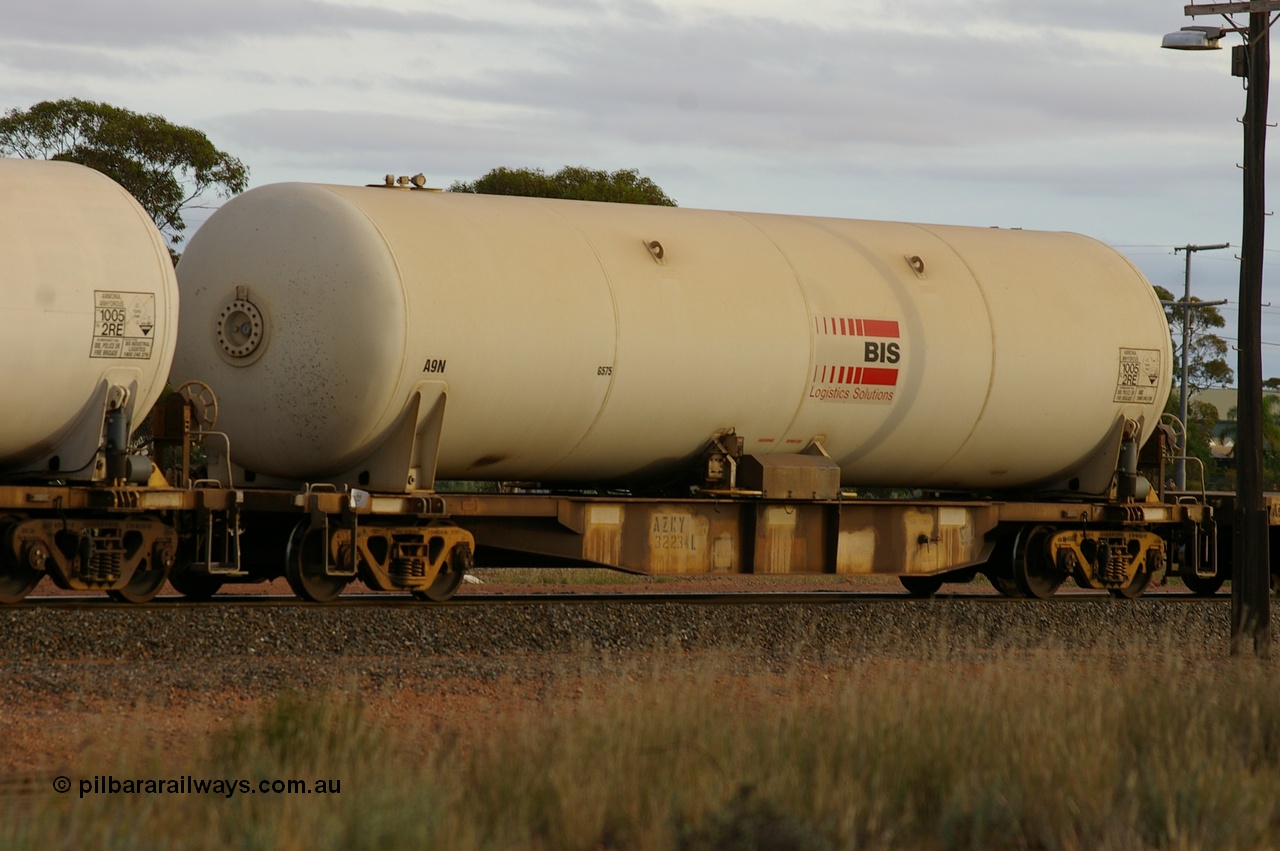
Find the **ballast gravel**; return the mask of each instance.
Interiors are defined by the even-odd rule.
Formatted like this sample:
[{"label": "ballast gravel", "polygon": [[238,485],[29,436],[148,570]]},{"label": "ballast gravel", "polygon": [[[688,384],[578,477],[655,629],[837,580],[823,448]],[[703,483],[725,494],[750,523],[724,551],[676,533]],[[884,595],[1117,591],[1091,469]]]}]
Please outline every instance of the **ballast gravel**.
[{"label": "ballast gravel", "polygon": [[1132,601],[1105,598],[1044,602],[955,599],[710,604],[693,602],[549,602],[452,605],[270,606],[207,604],[140,608],[43,606],[0,610],[1,658],[12,662],[36,659],[197,662],[216,659],[341,659],[352,656],[407,660],[477,655],[655,650],[692,651],[726,647],[785,652],[891,653],[919,657],[950,649],[991,650],[1041,647],[1071,649],[1163,647],[1225,649],[1230,622],[1227,600],[1197,601],[1164,595]]}]

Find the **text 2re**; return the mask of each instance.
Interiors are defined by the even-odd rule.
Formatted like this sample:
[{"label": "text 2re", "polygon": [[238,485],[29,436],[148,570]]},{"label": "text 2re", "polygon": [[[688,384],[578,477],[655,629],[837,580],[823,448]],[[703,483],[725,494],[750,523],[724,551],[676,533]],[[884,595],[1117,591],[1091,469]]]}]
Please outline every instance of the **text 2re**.
[{"label": "text 2re", "polygon": [[124,336],[125,310],[118,308],[104,308],[99,310],[99,320],[101,329],[99,336]]}]

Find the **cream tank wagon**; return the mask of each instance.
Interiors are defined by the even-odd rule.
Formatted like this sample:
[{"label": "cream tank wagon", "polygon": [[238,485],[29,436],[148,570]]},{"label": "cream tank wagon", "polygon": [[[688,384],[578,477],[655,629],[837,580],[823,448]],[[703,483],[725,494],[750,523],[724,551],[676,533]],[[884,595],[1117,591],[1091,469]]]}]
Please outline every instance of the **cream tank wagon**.
[{"label": "cream tank wagon", "polygon": [[0,245],[4,282],[0,313],[0,358],[5,409],[0,422],[0,603],[20,600],[46,575],[67,590],[105,591],[121,600],[144,601],[159,592],[180,548],[174,511],[194,504],[190,495],[165,486],[151,487],[151,460],[130,450],[130,437],[163,392],[177,337],[178,292],[171,256],[153,221],[128,192],[101,173],[72,163],[0,158]]},{"label": "cream tank wagon", "polygon": [[[243,489],[243,511],[308,515],[286,534],[286,574],[301,597],[330,600],[350,581],[442,599],[452,593],[474,551],[606,566],[641,573],[884,573],[922,594],[983,569],[1006,594],[1048,597],[1064,579],[1134,597],[1179,552],[1178,572],[1217,583],[1211,507],[1163,499],[1160,415],[1170,387],[1170,339],[1162,308],[1144,277],[1115,250],[1081,235],[440,193],[389,181],[385,188],[282,183],[249,191],[220,208],[191,240],[178,270],[183,331],[170,380],[215,387],[229,452],[208,455],[225,485]],[[264,568],[207,563],[184,573],[189,590],[262,577]],[[538,483],[540,492],[440,494],[437,479]],[[924,489],[917,499],[869,500],[849,490],[879,486]]]},{"label": "cream tank wagon", "polygon": [[1110,488],[1122,442],[1143,443],[1154,430],[1170,388],[1170,340],[1165,316],[1149,283],[1123,256],[1099,242],[1074,234],[891,223],[360,187],[280,183],[252,190],[224,205],[191,240],[179,268],[182,334],[171,380],[197,379],[216,389],[236,462],[256,477],[336,483],[395,492],[427,489],[434,478],[572,482],[635,482],[667,477],[697,463],[710,446],[728,457],[827,456],[845,486],[900,486],[947,490],[1103,494]]},{"label": "cream tank wagon", "polygon": [[114,412],[121,423],[142,421],[164,389],[177,337],[178,296],[172,261],[165,243],[149,216],[122,187],[98,172],[72,163],[0,158],[0,226],[6,283],[0,310],[0,357],[5,367],[3,382],[6,411],[0,426],[0,475],[26,473],[78,480],[103,479],[108,474],[98,453],[104,417]]}]

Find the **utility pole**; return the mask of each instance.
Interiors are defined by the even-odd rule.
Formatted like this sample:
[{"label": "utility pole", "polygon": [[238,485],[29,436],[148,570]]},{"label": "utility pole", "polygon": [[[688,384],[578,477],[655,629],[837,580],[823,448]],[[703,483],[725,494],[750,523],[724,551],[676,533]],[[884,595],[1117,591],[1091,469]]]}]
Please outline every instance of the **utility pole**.
[{"label": "utility pole", "polygon": [[1261,317],[1265,224],[1265,155],[1269,83],[1269,14],[1280,9],[1280,2],[1253,2],[1235,5],[1248,6],[1249,22],[1246,46],[1233,50],[1233,73],[1238,73],[1236,54],[1243,59],[1247,91],[1244,130],[1243,225],[1241,249],[1237,425],[1237,483],[1232,600],[1232,655],[1243,654],[1245,641],[1251,637],[1255,656],[1270,657],[1271,641],[1269,532],[1262,482],[1262,398]]},{"label": "utility pole", "polygon": [[1209,245],[1187,245],[1174,248],[1175,254],[1180,251],[1185,252],[1184,298],[1181,303],[1183,315],[1181,353],[1181,373],[1179,403],[1179,418],[1184,430],[1180,448],[1180,455],[1175,463],[1175,485],[1179,492],[1186,489],[1186,463],[1187,447],[1189,350],[1191,337],[1191,322],[1192,310],[1225,304],[1225,300],[1213,302],[1191,302],[1191,256],[1195,251],[1224,249],[1229,247],[1229,243]]},{"label": "utility pole", "polygon": [[[1237,485],[1233,522],[1232,625],[1231,654],[1241,655],[1249,638],[1258,657],[1269,658],[1271,645],[1269,527],[1262,487],[1262,412],[1261,319],[1265,208],[1265,154],[1270,63],[1269,48],[1270,15],[1280,11],[1280,0],[1251,0],[1244,2],[1194,4],[1183,7],[1185,16],[1225,16],[1232,27],[1183,27],[1183,33],[1166,36],[1164,46],[1185,49],[1213,49],[1224,32],[1244,33],[1245,43],[1232,49],[1232,75],[1244,78],[1247,91],[1244,125],[1243,204],[1239,298],[1237,436],[1235,451],[1237,466]],[[1229,16],[1248,13],[1248,28],[1236,26]]]}]

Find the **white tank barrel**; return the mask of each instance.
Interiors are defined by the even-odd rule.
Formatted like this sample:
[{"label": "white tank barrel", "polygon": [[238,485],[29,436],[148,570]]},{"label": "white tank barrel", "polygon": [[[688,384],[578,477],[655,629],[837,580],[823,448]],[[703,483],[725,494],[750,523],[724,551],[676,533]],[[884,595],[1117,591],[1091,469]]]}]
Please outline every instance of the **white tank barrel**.
[{"label": "white tank barrel", "polygon": [[750,454],[798,453],[817,441],[840,466],[846,485],[974,489],[1034,488],[1098,492],[1108,487],[1125,422],[1146,440],[1165,404],[1170,384],[1170,340],[1164,314],[1150,285],[1124,257],[1099,242],[1073,234],[875,222],[360,187],[282,184],[252,190],[223,206],[192,238],[179,267],[183,333],[171,381],[200,379],[216,390],[234,461],[259,475],[414,488],[383,462],[414,449],[416,463],[446,479],[606,482],[668,475],[695,460],[714,435],[734,430]]},{"label": "white tank barrel", "polygon": [[163,392],[176,340],[177,286],[168,249],[151,219],[127,191],[99,172],[72,163],[0,158],[0,240],[4,272],[4,297],[0,304],[0,361],[5,365],[3,382],[5,413],[0,424],[0,475],[49,475],[59,478],[102,478],[98,453],[108,410],[120,411],[136,425]]}]

